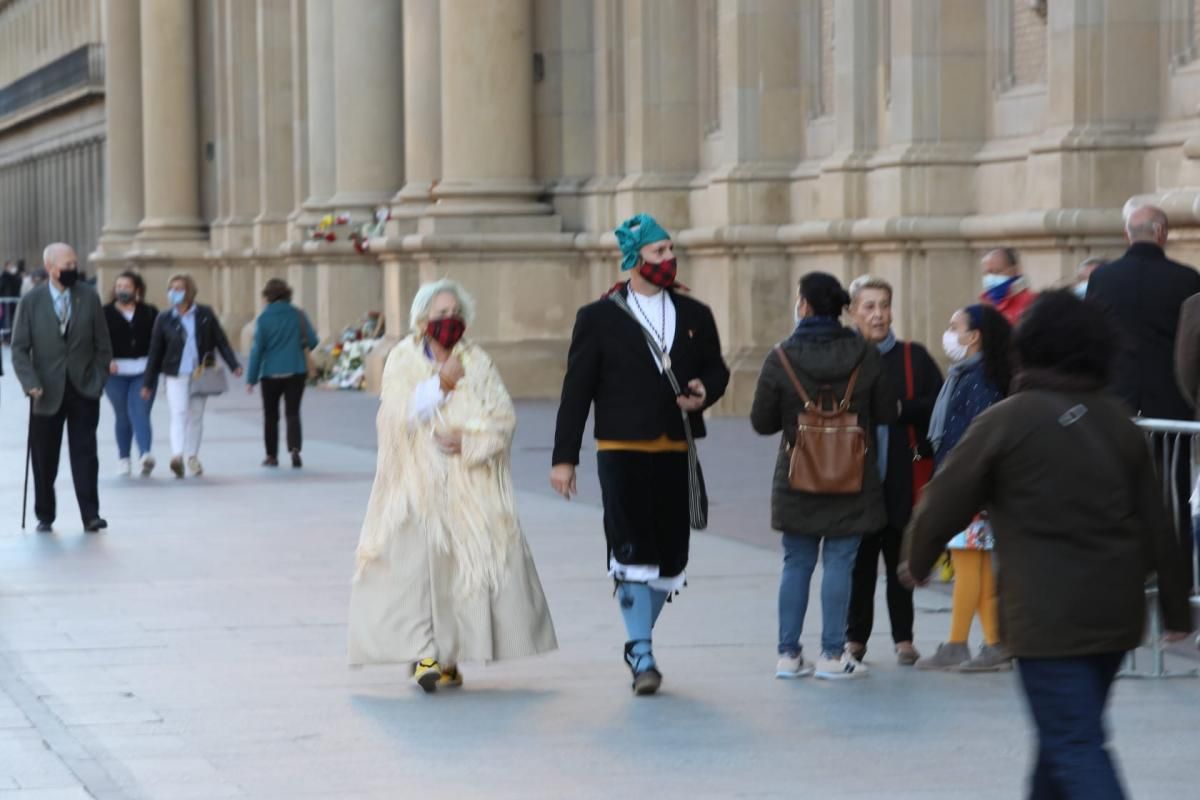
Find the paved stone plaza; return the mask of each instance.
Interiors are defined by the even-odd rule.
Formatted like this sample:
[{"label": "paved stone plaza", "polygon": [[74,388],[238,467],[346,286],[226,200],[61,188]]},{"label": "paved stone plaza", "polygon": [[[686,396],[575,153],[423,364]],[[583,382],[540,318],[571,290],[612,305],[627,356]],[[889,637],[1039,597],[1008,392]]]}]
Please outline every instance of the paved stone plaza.
[{"label": "paved stone plaza", "polygon": [[[747,798],[792,797],[996,800],[1021,797],[1030,744],[1026,717],[1012,676],[923,675],[893,666],[884,627],[872,643],[870,679],[848,683],[773,680],[777,563],[765,507],[772,443],[754,438],[742,420],[720,420],[703,452],[714,497],[714,531],[694,537],[690,587],[663,615],[657,647],[666,680],[661,697],[634,699],[619,652],[624,635],[603,565],[598,496],[590,468],[582,475],[580,500],[567,505],[543,487],[553,410],[546,404],[523,405],[516,454],[522,517],[557,623],[561,649],[550,657],[491,666],[465,665],[466,688],[428,698],[411,686],[405,668],[346,669],[344,658],[345,621],[353,551],[373,472],[373,397],[310,392],[305,471],[262,471],[256,396],[228,395],[207,416],[203,479],[175,482],[162,468],[150,481],[116,479],[111,419],[106,402],[100,433],[102,510],[112,526],[99,537],[81,534],[64,462],[57,534],[44,537],[18,528],[26,409],[9,374],[0,384],[0,800],[245,797],[263,800],[438,798]],[[1134,798],[1196,798],[1200,781],[1200,683],[1189,681],[1119,683],[1113,710],[1117,750]],[[931,651],[948,627],[948,596],[928,589],[919,593],[918,645]],[[165,406],[154,409],[161,443],[165,441]]]}]

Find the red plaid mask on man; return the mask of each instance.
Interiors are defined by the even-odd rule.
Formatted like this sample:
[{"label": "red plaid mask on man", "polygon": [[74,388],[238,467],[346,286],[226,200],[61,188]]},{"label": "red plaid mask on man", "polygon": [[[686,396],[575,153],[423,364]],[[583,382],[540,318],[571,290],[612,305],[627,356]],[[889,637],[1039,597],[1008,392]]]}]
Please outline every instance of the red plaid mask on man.
[{"label": "red plaid mask on man", "polygon": [[638,270],[641,276],[651,283],[661,288],[666,289],[672,288],[676,284],[677,268],[676,259],[672,258],[656,264],[648,262],[643,262]]},{"label": "red plaid mask on man", "polygon": [[453,348],[461,339],[465,333],[466,325],[462,319],[454,317],[428,321],[425,333],[433,340],[448,349]]}]

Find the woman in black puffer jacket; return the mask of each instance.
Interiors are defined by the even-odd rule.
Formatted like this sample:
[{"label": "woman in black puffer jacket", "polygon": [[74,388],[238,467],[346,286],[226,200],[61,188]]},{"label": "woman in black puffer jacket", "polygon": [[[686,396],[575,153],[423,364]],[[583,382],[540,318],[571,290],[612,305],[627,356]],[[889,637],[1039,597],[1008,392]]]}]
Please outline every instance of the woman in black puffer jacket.
[{"label": "woman in black puffer jacket", "polygon": [[[833,679],[864,676],[867,668],[845,651],[846,622],[851,588],[851,576],[862,536],[887,523],[882,488],[877,469],[864,469],[862,492],[851,494],[813,494],[791,489],[788,478],[791,445],[795,442],[797,419],[803,404],[776,351],[768,356],[760,373],[750,416],[755,431],[768,436],[783,431],[772,486],[772,527],[783,533],[784,561],[779,597],[779,632],[777,678],[793,678],[813,674],[814,667],[802,658],[800,642],[811,580],[819,555],[823,562],[821,655],[814,669],[817,677]],[[882,359],[877,349],[839,321],[851,299],[835,277],[822,273],[809,273],[801,279],[796,309],[797,327],[780,347],[809,396],[816,399],[824,386],[839,400],[844,397],[852,375],[857,369],[857,380],[848,405],[867,437],[866,465],[876,463],[875,425],[892,423],[898,418],[898,399],[883,373]]]}]

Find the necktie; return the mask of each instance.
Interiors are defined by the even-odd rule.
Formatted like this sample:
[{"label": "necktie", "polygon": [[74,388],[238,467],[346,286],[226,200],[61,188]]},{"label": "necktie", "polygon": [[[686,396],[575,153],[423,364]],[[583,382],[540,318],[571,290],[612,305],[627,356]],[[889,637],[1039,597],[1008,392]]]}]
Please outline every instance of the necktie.
[{"label": "necktie", "polygon": [[59,323],[60,334],[65,334],[67,326],[68,298],[65,292],[59,295],[56,301],[56,312]]}]

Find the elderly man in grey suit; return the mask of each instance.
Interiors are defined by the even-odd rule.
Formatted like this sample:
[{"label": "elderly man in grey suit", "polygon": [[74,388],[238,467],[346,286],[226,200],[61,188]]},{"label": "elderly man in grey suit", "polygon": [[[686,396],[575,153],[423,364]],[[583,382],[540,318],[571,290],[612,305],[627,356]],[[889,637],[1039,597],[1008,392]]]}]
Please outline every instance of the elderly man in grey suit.
[{"label": "elderly man in grey suit", "polygon": [[23,296],[18,306],[12,340],[12,366],[26,394],[32,398],[32,414],[29,433],[35,486],[35,508],[39,532],[50,532],[57,513],[54,486],[58,470],[64,423],[68,433],[72,478],[85,530],[91,534],[108,527],[99,512],[97,438],[101,396],[109,372],[112,350],[100,299],[96,291],[80,281],[76,252],[67,244],[55,243],[45,248],[42,258],[50,280]]}]

